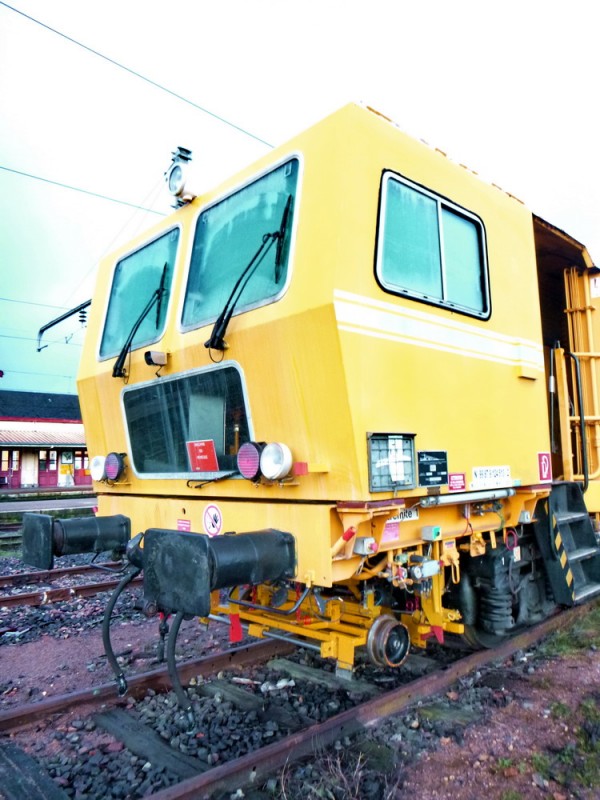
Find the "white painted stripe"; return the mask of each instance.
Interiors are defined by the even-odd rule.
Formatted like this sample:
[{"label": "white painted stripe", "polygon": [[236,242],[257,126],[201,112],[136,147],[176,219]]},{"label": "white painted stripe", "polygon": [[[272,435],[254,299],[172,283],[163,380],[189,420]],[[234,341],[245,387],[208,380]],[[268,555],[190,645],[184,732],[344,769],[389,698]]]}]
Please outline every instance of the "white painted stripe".
[{"label": "white painted stripe", "polygon": [[388,340],[508,365],[526,367],[544,373],[543,346],[533,341],[509,336],[484,328],[442,317],[422,311],[400,306],[339,290],[334,290],[334,304],[339,330],[366,336]]}]

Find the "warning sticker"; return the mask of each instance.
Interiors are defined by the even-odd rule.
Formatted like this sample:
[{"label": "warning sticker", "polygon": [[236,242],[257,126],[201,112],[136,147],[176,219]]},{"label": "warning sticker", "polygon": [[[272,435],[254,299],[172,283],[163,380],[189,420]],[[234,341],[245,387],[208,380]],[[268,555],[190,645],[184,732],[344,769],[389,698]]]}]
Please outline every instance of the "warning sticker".
[{"label": "warning sticker", "polygon": [[538,460],[539,480],[542,482],[552,482],[552,475],[551,454],[547,452],[542,453],[538,453]]},{"label": "warning sticker", "polygon": [[215,536],[221,533],[222,527],[222,515],[221,511],[217,505],[211,504],[205,508],[203,516],[204,529],[209,536]]},{"label": "warning sticker", "polygon": [[197,472],[215,472],[219,470],[215,447],[213,440],[199,440],[186,442],[191,470]]},{"label": "warning sticker", "polygon": [[465,473],[450,473],[448,477],[448,483],[449,491],[464,491],[466,488],[466,477]]},{"label": "warning sticker", "polygon": [[416,507],[400,509],[398,513],[388,519],[385,524],[382,537],[382,541],[391,541],[399,538],[400,528],[400,523],[407,521],[415,521],[419,519],[419,509]]}]

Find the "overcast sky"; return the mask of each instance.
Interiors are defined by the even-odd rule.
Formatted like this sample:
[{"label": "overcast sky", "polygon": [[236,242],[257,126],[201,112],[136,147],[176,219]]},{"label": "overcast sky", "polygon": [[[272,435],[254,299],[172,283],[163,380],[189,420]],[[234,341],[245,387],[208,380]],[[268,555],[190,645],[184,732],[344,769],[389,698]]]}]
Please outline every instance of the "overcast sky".
[{"label": "overcast sky", "polygon": [[73,392],[84,329],[76,318],[45,334],[46,350],[35,352],[38,327],[92,296],[96,264],[107,252],[169,211],[170,201],[161,179],[178,144],[193,150],[192,186],[198,194],[347,102],[362,101],[392,118],[401,128],[439,148],[524,201],[531,210],[586,244],[593,258],[600,262],[600,146],[597,128],[599,84],[598,32],[593,3],[515,0],[500,3],[356,0],[127,0],[16,0],[0,4],[0,367],[0,389]]}]

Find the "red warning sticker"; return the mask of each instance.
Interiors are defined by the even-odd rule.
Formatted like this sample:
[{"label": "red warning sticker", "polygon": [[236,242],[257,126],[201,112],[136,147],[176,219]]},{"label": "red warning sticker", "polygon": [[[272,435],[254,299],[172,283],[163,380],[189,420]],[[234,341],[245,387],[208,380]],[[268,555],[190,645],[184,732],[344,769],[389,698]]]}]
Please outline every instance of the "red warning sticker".
[{"label": "red warning sticker", "polygon": [[547,452],[538,453],[538,460],[539,480],[542,482],[552,482],[552,475],[551,454]]},{"label": "red warning sticker", "polygon": [[464,491],[466,488],[466,473],[449,473],[448,480],[448,485],[449,491]]},{"label": "red warning sticker", "polygon": [[219,470],[215,447],[213,440],[199,440],[186,442],[191,470],[199,472],[215,472]]}]

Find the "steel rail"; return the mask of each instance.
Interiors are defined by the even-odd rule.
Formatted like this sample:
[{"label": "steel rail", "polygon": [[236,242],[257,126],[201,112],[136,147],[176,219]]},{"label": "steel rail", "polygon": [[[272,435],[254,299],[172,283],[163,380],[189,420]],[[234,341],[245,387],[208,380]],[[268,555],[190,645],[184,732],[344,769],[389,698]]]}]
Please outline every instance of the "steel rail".
[{"label": "steel rail", "polygon": [[87,564],[79,566],[66,567],[49,570],[41,570],[34,572],[26,572],[0,576],[0,588],[4,588],[12,586],[17,586],[44,581],[50,581],[56,578],[66,577],[71,575],[82,574],[93,571],[111,570],[115,570],[120,567],[122,562],[105,562],[97,564]]},{"label": "steel rail", "polygon": [[249,786],[259,786],[275,772],[285,766],[321,751],[343,737],[358,733],[405,709],[418,701],[444,691],[471,672],[494,661],[506,658],[521,649],[527,648],[548,635],[571,624],[590,611],[589,605],[573,608],[515,636],[494,649],[475,652],[439,671],[417,679],[406,685],[386,693],[297,733],[288,736],[271,745],[219,766],[148,796],[148,800],[199,800],[216,796],[222,792],[234,791]]},{"label": "steel rail", "polygon": [[[48,698],[32,704],[16,706],[0,713],[0,732],[8,731],[54,715],[69,711],[78,706],[96,706],[123,703],[126,699],[118,695],[116,683],[112,681],[98,686]],[[178,663],[178,671],[182,682],[188,682],[192,678],[200,675],[205,677],[219,671],[236,667],[243,667],[281,655],[292,652],[295,648],[288,643],[272,640],[255,642],[185,662]],[[148,689],[159,691],[167,691],[172,688],[166,664],[156,669],[128,677],[128,695],[137,699],[143,696]]]},{"label": "steel rail", "polygon": [[[49,589],[28,593],[20,593],[12,595],[0,595],[0,608],[26,605],[31,606],[39,606],[61,601],[67,601],[85,597],[89,597],[115,588],[119,583],[121,579],[112,579],[112,580],[70,587]],[[139,585],[143,579],[139,577],[131,581],[130,586]]]},{"label": "steel rail", "polygon": [[[526,649],[552,633],[571,625],[589,612],[590,603],[567,610],[512,637],[493,649],[477,651],[443,668],[375,698],[242,757],[231,761],[148,796],[149,800],[200,800],[212,797],[219,793],[259,785],[284,766],[321,751],[343,737],[357,734],[389,717],[399,713],[417,702],[446,690],[459,680],[475,670],[496,661],[505,659],[519,650]],[[0,731],[5,732],[69,711],[78,706],[99,706],[123,703],[123,698],[118,697],[114,682],[94,688],[55,697],[25,707],[19,706],[0,713]],[[183,683],[198,675],[206,676],[228,668],[249,665],[295,650],[291,645],[275,640],[266,640],[181,664],[178,669]],[[158,691],[171,689],[168,670],[164,667],[132,677],[129,682],[129,693],[135,698],[142,697],[149,688]]]}]

